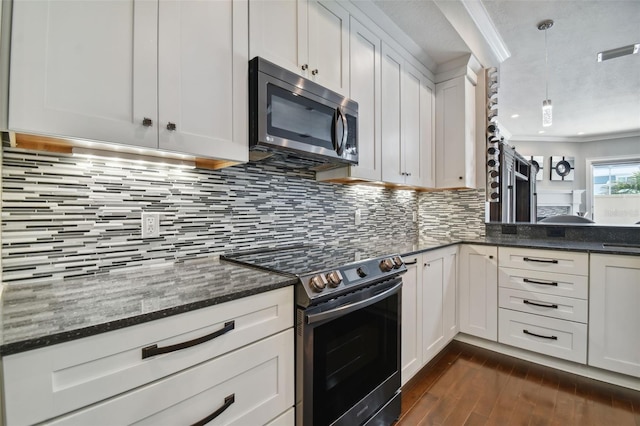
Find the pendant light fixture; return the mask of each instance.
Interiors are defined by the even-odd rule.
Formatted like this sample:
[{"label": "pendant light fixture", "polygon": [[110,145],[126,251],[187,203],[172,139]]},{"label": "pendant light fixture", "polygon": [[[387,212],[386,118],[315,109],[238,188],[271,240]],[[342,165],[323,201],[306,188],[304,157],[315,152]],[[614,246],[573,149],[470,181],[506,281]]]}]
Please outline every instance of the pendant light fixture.
[{"label": "pendant light fixture", "polygon": [[552,125],[552,103],[548,95],[548,61],[547,38],[547,30],[553,26],[554,21],[550,19],[542,21],[538,24],[537,28],[542,31],[543,29],[545,33],[545,99],[542,104],[542,123],[543,127],[548,127]]}]

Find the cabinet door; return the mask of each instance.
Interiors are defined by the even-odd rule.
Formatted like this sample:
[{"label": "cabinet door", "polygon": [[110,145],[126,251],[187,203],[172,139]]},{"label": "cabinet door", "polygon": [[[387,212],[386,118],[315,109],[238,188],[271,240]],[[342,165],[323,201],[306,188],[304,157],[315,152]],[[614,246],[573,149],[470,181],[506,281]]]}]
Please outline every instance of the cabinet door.
[{"label": "cabinet door", "polygon": [[421,149],[420,126],[420,99],[421,75],[416,69],[405,63],[403,65],[401,99],[401,118],[402,122],[401,129],[401,168],[405,175],[405,183],[419,186],[422,184],[421,177],[422,172],[421,167]]},{"label": "cabinet door", "polygon": [[309,31],[308,36],[309,66],[311,78],[318,83],[338,93],[348,96],[349,92],[349,81],[348,77],[349,61],[349,13],[335,2],[327,1],[309,0],[308,11],[308,25]]},{"label": "cabinet door", "polygon": [[453,246],[424,254],[423,259],[422,292],[422,310],[423,320],[422,324],[423,336],[423,363],[428,363],[458,332],[457,309],[457,247]]},{"label": "cabinet door", "polygon": [[468,334],[495,341],[497,340],[497,311],[498,307],[497,280],[497,247],[488,246],[462,245],[460,253],[459,268],[459,285],[460,331]]},{"label": "cabinet door", "polygon": [[[157,2],[124,0],[120,1],[49,1],[16,1],[13,5],[13,13],[10,72],[10,102],[9,127],[12,131],[97,140],[157,148],[158,132],[157,122]],[[153,126],[142,126],[145,116],[153,121]]]},{"label": "cabinet door", "polygon": [[248,161],[247,123],[248,39],[248,9],[246,0],[187,0],[183,1],[161,1],[159,13],[159,94],[160,98],[159,117],[160,134],[159,145],[161,149],[238,161]]},{"label": "cabinet door", "polygon": [[640,303],[640,258],[636,256],[619,256],[592,254],[590,258],[589,338],[589,365],[634,376],[640,378],[640,311],[638,307]]},{"label": "cabinet door", "polygon": [[293,72],[302,74],[306,76],[307,72],[302,70],[302,66],[308,63],[308,42],[307,35],[308,31],[307,18],[308,5],[307,0],[249,0],[249,33],[250,53],[249,58],[259,56]]},{"label": "cabinet door", "polygon": [[381,106],[380,102],[381,76],[381,40],[351,16],[350,27],[350,97],[358,103],[358,125],[359,165],[352,167],[351,177],[378,181],[382,179],[381,164]]},{"label": "cabinet door", "polygon": [[429,187],[435,187],[435,164],[434,160],[435,156],[434,136],[435,128],[434,124],[435,116],[435,99],[433,89],[428,85],[426,77],[421,83],[420,94],[420,146],[421,176],[422,186]]},{"label": "cabinet door", "polygon": [[423,320],[422,324],[423,328],[423,356],[425,363],[433,358],[444,344],[444,333],[443,312],[444,300],[443,287],[445,271],[444,258],[440,252],[435,253],[428,253],[424,255],[423,265],[424,269],[422,285],[423,289],[422,298]]},{"label": "cabinet door", "polygon": [[383,43],[382,50],[382,70],[381,79],[382,83],[381,98],[382,121],[381,125],[382,135],[382,178],[384,182],[404,184],[404,178],[401,161],[401,110],[400,106],[401,98],[402,67],[403,59],[387,45]]},{"label": "cabinet door", "polygon": [[465,75],[436,85],[436,164],[436,183],[439,188],[475,187],[475,88]]},{"label": "cabinet door", "polygon": [[445,343],[448,343],[458,332],[458,251],[457,246],[446,249],[443,262],[443,320]]},{"label": "cabinet door", "polygon": [[403,386],[422,367],[422,286],[417,284],[422,282],[422,275],[421,256],[415,256],[410,258],[405,258],[405,262],[408,270],[403,276],[402,299],[402,319],[401,354],[401,379]]}]

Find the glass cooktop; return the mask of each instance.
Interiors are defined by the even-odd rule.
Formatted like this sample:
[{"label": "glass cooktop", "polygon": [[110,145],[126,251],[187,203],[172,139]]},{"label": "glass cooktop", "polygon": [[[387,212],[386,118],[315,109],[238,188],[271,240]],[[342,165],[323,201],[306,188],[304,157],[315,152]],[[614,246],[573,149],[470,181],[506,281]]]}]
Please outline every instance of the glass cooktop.
[{"label": "glass cooktop", "polygon": [[332,269],[337,269],[349,264],[384,256],[390,256],[396,254],[385,247],[376,246],[366,247],[361,244],[356,245],[342,244],[305,244],[280,247],[233,253],[223,256],[221,258],[273,271],[301,275]]}]

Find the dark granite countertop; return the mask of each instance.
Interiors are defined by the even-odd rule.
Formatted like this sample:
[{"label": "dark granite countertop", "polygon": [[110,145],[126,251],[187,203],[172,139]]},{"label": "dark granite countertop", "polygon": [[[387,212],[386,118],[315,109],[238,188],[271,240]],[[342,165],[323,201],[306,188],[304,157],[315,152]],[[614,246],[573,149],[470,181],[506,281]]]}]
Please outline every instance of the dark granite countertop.
[{"label": "dark granite countertop", "polygon": [[5,286],[0,300],[0,355],[7,355],[76,339],[161,318],[295,284],[298,280],[292,276],[266,272],[221,261],[212,257],[134,269],[128,271],[38,284],[20,284]]},{"label": "dark granite countertop", "polygon": [[441,239],[435,238],[418,238],[412,239],[410,238],[405,241],[397,241],[390,245],[397,248],[397,252],[404,256],[408,256],[433,250],[456,244],[468,244],[491,245],[509,247],[577,251],[591,253],[640,256],[640,243],[636,248],[635,245],[622,243],[618,244],[614,243],[609,244],[600,242],[572,241],[562,240],[538,239],[533,239],[489,237],[482,237],[480,238],[445,238]]},{"label": "dark granite countertop", "polygon": [[[298,280],[292,276],[266,272],[219,260],[214,256],[205,258],[114,273],[47,283],[10,285],[4,287],[0,303],[0,355],[7,355],[76,339],[145,322],[295,284]],[[623,246],[606,246],[601,242],[591,242],[507,237],[457,238],[408,238],[401,240],[369,240],[366,244],[387,246],[390,252],[408,256],[442,248],[460,243],[574,251],[597,253],[640,256],[640,249]]]}]

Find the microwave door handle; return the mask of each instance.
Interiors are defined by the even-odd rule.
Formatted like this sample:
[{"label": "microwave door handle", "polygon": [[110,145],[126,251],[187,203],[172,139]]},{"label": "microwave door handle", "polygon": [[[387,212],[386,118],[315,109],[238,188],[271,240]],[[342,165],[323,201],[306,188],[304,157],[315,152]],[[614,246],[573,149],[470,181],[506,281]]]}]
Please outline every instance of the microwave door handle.
[{"label": "microwave door handle", "polygon": [[[340,110],[339,106],[336,110],[336,118],[335,147],[337,154],[341,156],[346,145],[347,140],[348,136],[348,123],[346,117],[346,115]],[[339,118],[342,122],[342,137],[338,138],[337,121]]]}]

